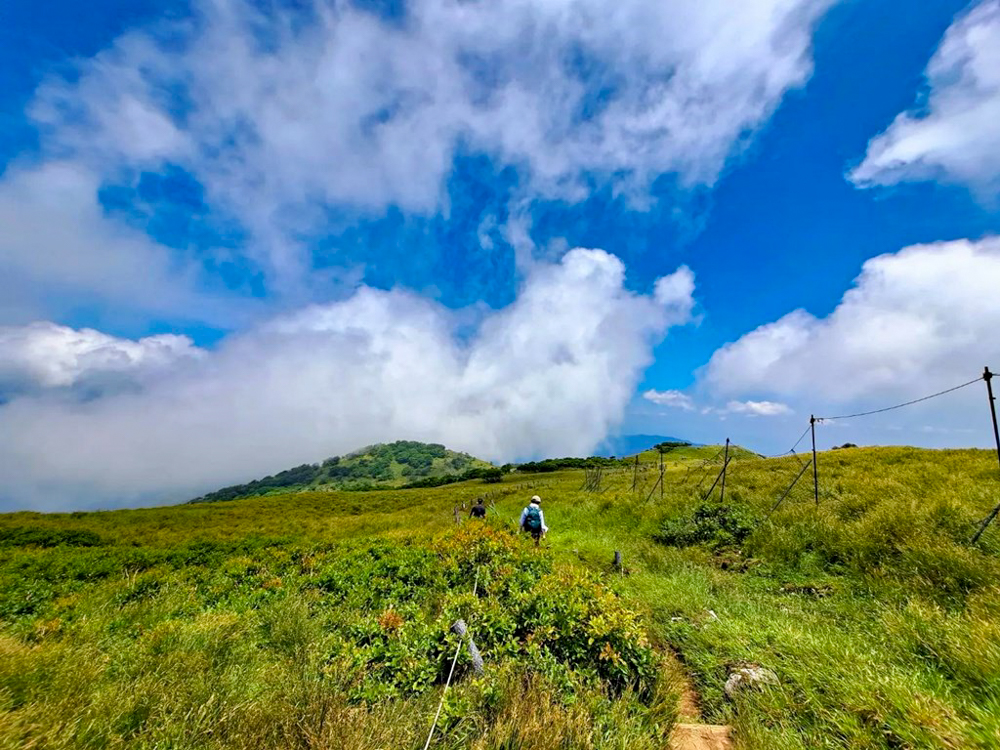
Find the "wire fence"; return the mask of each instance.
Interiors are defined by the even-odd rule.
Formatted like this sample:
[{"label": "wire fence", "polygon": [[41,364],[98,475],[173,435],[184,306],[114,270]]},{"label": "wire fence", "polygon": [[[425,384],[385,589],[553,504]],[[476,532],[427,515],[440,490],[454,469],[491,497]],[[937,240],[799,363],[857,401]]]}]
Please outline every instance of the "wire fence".
[{"label": "wire fence", "polygon": [[[684,468],[683,476],[674,482],[675,487],[690,488],[694,482],[693,491],[704,502],[720,487],[719,497],[724,499],[727,473],[751,460],[778,461],[792,458],[788,466],[788,483],[769,509],[761,523],[767,523],[783,504],[802,501],[809,483],[802,480],[812,468],[811,498],[818,506],[822,498],[836,498],[838,493],[820,487],[819,458],[816,445],[816,426],[823,423],[871,416],[893,411],[949,395],[983,381],[987,386],[998,459],[1000,461],[1000,429],[997,424],[991,381],[993,374],[986,367],[982,375],[957,385],[914,399],[866,411],[832,416],[811,416],[807,425],[785,452],[768,455],[757,454],[730,444],[727,437],[726,445],[710,456],[694,462],[673,463],[672,470]],[[664,461],[664,451],[660,450],[657,462],[640,461],[638,456],[619,466],[587,467],[581,491],[596,494],[604,494],[610,491],[637,494],[649,502],[657,491],[663,499],[668,467]],[[482,495],[493,512],[500,515],[496,505],[498,499],[530,489],[550,487],[550,482],[535,480],[496,488]],[[970,543],[975,543],[1000,513],[999,503],[979,525]],[[808,435],[812,437],[808,447],[812,456],[799,450]],[[706,482],[711,482],[707,492],[702,492]]]},{"label": "wire fence", "polygon": [[814,417],[815,421],[819,422],[849,419],[883,413],[930,400],[953,392],[985,380],[985,376],[981,375],[974,379],[959,385],[919,398],[894,405],[869,411],[845,415],[826,417]]},{"label": "wire fence", "polygon": [[[796,460],[794,477],[767,513],[762,523],[766,523],[782,504],[792,498],[795,488],[804,486],[800,481],[811,466],[813,475],[812,497],[818,506],[821,497],[830,493],[820,491],[818,458],[816,444],[816,424],[866,417],[890,412],[951,394],[980,382],[986,382],[998,459],[1000,461],[1000,437],[991,382],[993,375],[987,366],[982,375],[957,385],[914,399],[861,412],[831,416],[810,416],[809,423],[788,450],[778,454],[759,456],[764,459],[778,459],[792,457]],[[714,477],[714,482],[701,499],[705,500],[711,496],[717,486],[721,485],[723,497],[727,471],[731,470],[735,455],[729,455],[729,442],[727,437],[727,445],[714,455],[688,467],[679,484],[685,488],[697,477],[698,482],[693,491],[700,495],[705,482]],[[980,524],[971,542],[976,543],[985,530],[1000,513],[999,503]],[[797,450],[810,433],[812,438],[810,447],[812,455],[808,461],[803,460]],[[659,482],[662,488],[663,472],[661,467]]]}]

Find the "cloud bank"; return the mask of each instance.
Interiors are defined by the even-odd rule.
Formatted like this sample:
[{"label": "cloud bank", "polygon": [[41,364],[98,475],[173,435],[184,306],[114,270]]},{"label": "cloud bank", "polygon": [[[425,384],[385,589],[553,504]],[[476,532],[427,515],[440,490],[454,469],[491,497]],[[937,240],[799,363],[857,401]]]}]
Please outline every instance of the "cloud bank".
[{"label": "cloud bank", "polygon": [[195,347],[189,337],[170,334],[150,336],[134,341],[113,337],[92,329],[77,330],[47,322],[38,322],[20,327],[0,326],[0,395],[8,398],[51,390],[76,390],[98,394],[139,383],[167,373],[174,367],[199,357],[204,353]]},{"label": "cloud bank", "polygon": [[[689,321],[692,304],[686,268],[658,283],[655,295],[641,296],[624,290],[624,266],[604,251],[576,249],[555,264],[537,266],[512,306],[486,315],[471,338],[459,335],[460,315],[411,293],[363,288],[344,301],[306,308],[225,340],[216,351],[194,350],[186,340],[158,337],[130,342],[49,326],[6,331],[0,345],[3,354],[20,353],[19,375],[35,377],[36,389],[0,407],[0,507],[46,510],[184,500],[210,489],[380,441],[404,438],[439,441],[490,459],[585,453],[597,445],[620,419],[656,343],[670,327]],[[92,371],[120,370],[127,359],[135,388],[81,401],[38,391],[75,382]],[[170,360],[171,377],[158,377],[148,360]]]},{"label": "cloud bank", "polygon": [[[700,442],[721,442],[726,438],[777,455],[799,440],[798,448],[808,447],[808,416],[833,417],[884,409],[966,384],[963,388],[901,408],[851,419],[826,419],[816,431],[820,451],[849,441],[859,444],[916,444],[932,447],[993,447],[993,434],[984,385],[978,379],[985,365],[1000,372],[1000,300],[994,291],[1000,283],[1000,237],[915,245],[865,261],[858,277],[827,316],[817,316],[799,308],[718,348],[688,390],[647,390],[629,407],[638,429],[653,430],[668,417],[672,432]],[[650,410],[649,403],[671,410]]]},{"label": "cloud bank", "polygon": [[926,72],[928,88],[925,101],[914,111],[899,114],[888,129],[870,142],[863,162],[851,172],[850,178],[861,187],[888,185],[904,181],[937,180],[967,185],[986,198],[1000,196],[1000,94],[1000,0],[985,0],[957,20],[947,31]]},{"label": "cloud bank", "polygon": [[867,402],[874,398],[891,399],[889,403],[929,393],[973,379],[986,363],[1000,363],[1000,339],[996,335],[1000,321],[1000,299],[994,292],[1000,282],[1000,238],[992,237],[977,241],[962,240],[914,246],[866,261],[852,289],[848,290],[832,314],[820,319],[800,309],[755,330],[716,351],[702,374],[703,383],[718,394],[772,394],[811,399],[813,404],[837,404]]}]

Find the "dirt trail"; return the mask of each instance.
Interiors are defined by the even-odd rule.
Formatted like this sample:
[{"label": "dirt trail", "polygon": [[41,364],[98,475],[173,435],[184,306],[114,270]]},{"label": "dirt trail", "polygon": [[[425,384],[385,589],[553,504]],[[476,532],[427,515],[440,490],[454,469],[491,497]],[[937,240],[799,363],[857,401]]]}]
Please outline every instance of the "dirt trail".
[{"label": "dirt trail", "polygon": [[693,687],[689,679],[685,675],[681,696],[678,702],[678,716],[679,720],[696,721],[700,718],[700,709],[698,696]]},{"label": "dirt trail", "polygon": [[692,724],[679,723],[675,725],[670,740],[669,750],[731,750],[730,727],[722,725]]},{"label": "dirt trail", "polygon": [[731,727],[723,725],[711,725],[700,723],[701,716],[698,697],[689,679],[685,677],[678,706],[678,722],[671,733],[669,750],[732,750]]}]

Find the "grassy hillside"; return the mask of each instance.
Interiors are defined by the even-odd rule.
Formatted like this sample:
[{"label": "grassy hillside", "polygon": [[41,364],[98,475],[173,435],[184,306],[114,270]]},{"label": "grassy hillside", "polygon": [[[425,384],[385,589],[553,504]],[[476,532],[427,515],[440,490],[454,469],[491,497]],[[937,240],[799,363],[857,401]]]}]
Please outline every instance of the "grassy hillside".
[{"label": "grassy hillside", "polygon": [[[463,617],[484,653],[486,677],[473,678],[463,650],[435,748],[663,748],[684,674],[696,687],[705,719],[734,725],[737,748],[1000,748],[1000,528],[991,529],[974,548],[967,541],[1000,494],[995,454],[976,450],[854,449],[820,453],[821,498],[816,506],[808,476],[767,520],[768,513],[801,466],[799,457],[766,460],[737,450],[726,477],[726,501],[702,498],[721,467],[717,446],[680,449],[665,456],[664,493],[649,493],[660,471],[657,453],[642,454],[639,466],[604,466],[598,491],[589,492],[585,468],[506,476],[500,485],[466,482],[433,489],[277,494],[221,504],[69,515],[0,515],[0,747],[343,748],[422,748],[454,653],[453,620]],[[526,498],[540,493],[551,533],[539,550],[511,530]],[[727,697],[722,688],[732,669],[756,663],[774,671],[780,684]],[[492,508],[487,523],[455,523],[454,510],[485,492]],[[610,566],[615,549],[623,552],[625,571]]]},{"label": "grassy hillside", "polygon": [[494,468],[491,464],[466,454],[449,450],[439,444],[429,444],[412,441],[397,441],[392,443],[372,445],[342,457],[338,456],[327,459],[320,464],[306,464],[244,484],[226,487],[190,501],[196,503],[225,501],[243,497],[306,489],[341,489],[359,491],[420,484],[431,485],[442,483],[449,479],[481,477]]}]

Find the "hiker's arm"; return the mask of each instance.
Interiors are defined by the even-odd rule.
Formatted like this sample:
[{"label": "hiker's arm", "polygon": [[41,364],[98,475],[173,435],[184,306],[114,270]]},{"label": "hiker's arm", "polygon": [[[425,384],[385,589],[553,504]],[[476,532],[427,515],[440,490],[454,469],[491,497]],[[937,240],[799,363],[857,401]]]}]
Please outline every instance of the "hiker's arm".
[{"label": "hiker's arm", "polygon": [[528,510],[527,508],[523,509],[519,519],[518,524],[519,528],[523,528],[525,519],[527,514]]},{"label": "hiker's arm", "polygon": [[544,516],[542,511],[539,507],[539,519],[541,524],[542,532],[547,534],[548,528],[546,525],[544,520]]}]

